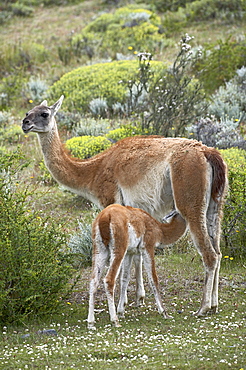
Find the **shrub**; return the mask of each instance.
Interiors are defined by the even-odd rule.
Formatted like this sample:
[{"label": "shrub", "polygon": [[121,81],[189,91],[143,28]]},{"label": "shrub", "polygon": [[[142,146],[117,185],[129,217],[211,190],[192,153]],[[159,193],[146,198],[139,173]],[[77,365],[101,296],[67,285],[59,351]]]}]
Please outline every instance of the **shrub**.
[{"label": "shrub", "polygon": [[220,121],[213,117],[208,117],[204,118],[199,118],[197,122],[191,126],[186,129],[193,137],[199,141],[202,141],[205,145],[219,148],[224,149],[236,146],[242,147],[246,147],[246,144],[243,138],[240,134],[239,129],[238,120],[230,119],[226,117],[221,117]]},{"label": "shrub", "polygon": [[72,132],[72,136],[101,136],[107,134],[111,127],[111,122],[107,119],[97,119],[97,120],[93,118],[85,118],[75,125]]},{"label": "shrub", "polygon": [[[110,110],[111,110],[113,105],[118,102],[124,104],[127,99],[127,94],[128,82],[134,79],[138,71],[139,66],[138,61],[131,61],[117,61],[109,63],[102,63],[78,68],[62,76],[60,80],[54,83],[54,84],[50,89],[50,95],[54,100],[59,98],[63,93],[66,98],[64,102],[63,108],[71,111],[76,110],[84,113],[89,112],[89,104],[93,99],[100,98],[105,100]],[[166,65],[161,62],[151,62],[151,68],[156,71],[165,69]]]},{"label": "shrub", "polygon": [[1,111],[0,112],[0,128],[8,127],[10,125],[14,123],[14,117],[10,114],[12,113]]},{"label": "shrub", "polygon": [[206,110],[205,95],[201,85],[198,80],[194,79],[190,72],[193,65],[199,57],[199,53],[192,51],[190,43],[192,38],[186,34],[180,41],[180,48],[172,66],[156,75],[149,74],[149,63],[145,58],[139,63],[143,64],[140,76],[140,84],[145,90],[147,87],[148,97],[147,103],[145,106],[144,113],[140,112],[142,120],[142,130],[146,129],[151,133],[166,136],[175,136],[184,135],[186,131],[186,126],[197,119]]},{"label": "shrub", "polygon": [[[159,0],[145,0],[145,3],[150,5],[155,8],[158,12],[162,12],[171,11],[173,12],[177,10],[181,7],[185,7],[186,4],[195,0],[165,0],[167,1]],[[142,1],[141,0],[137,0],[137,3],[142,3]]]},{"label": "shrub", "polygon": [[222,117],[226,117],[231,120],[235,119],[239,124],[246,121],[246,67],[242,67],[236,71],[235,75],[230,81],[225,83],[225,86],[220,86],[218,90],[211,97],[211,103],[208,108],[208,112],[213,115],[218,119]]},{"label": "shrub", "polygon": [[78,222],[79,232],[73,235],[71,235],[68,245],[71,254],[73,255],[74,267],[78,269],[82,267],[86,267],[92,264],[92,244],[91,227],[91,223],[83,223],[79,221]]},{"label": "shrub", "polygon": [[82,267],[86,267],[92,264],[92,243],[91,226],[92,220],[96,217],[100,210],[95,206],[93,206],[92,211],[93,211],[91,215],[88,220],[84,220],[83,222],[78,221],[79,231],[71,235],[68,244],[69,253],[73,256],[74,267],[78,269]]},{"label": "shrub", "polygon": [[108,110],[108,106],[106,100],[99,98],[95,98],[94,100],[93,98],[89,104],[89,109],[94,117],[100,117],[105,118],[107,115]]},{"label": "shrub", "polygon": [[174,32],[178,32],[180,31],[186,26],[187,22],[187,16],[185,11],[184,8],[180,7],[176,12],[167,11],[165,14],[164,12],[162,24],[164,28],[164,30],[168,35],[172,35]]},{"label": "shrub", "polygon": [[125,7],[117,9],[114,13],[105,13],[101,15],[83,29],[82,33],[74,36],[72,40],[72,45],[76,55],[83,55],[87,52],[88,56],[99,55],[106,57],[115,55],[116,52],[125,54],[130,52],[143,50],[152,52],[163,43],[164,35],[159,34],[159,30],[161,22],[160,18],[154,13],[146,9],[138,8],[134,6]]},{"label": "shrub", "polygon": [[40,77],[31,77],[29,81],[27,82],[25,87],[24,92],[28,98],[28,100],[31,100],[37,103],[40,103],[46,96],[46,92],[48,88],[48,86],[44,80],[40,79]]},{"label": "shrub", "polygon": [[20,140],[24,138],[24,134],[20,126],[15,124],[13,124],[8,127],[2,128],[0,128],[0,143],[3,144],[9,143],[10,144],[14,144],[20,142]]},{"label": "shrub", "polygon": [[245,14],[246,6],[244,1],[238,0],[226,0],[222,1],[218,0],[198,0],[190,3],[186,4],[185,8],[185,12],[189,21],[197,21],[214,19],[218,20],[222,20],[228,22],[234,22],[243,19]]},{"label": "shrub", "polygon": [[[142,135],[143,133],[142,129],[139,127],[127,125],[125,125],[121,127],[110,131],[106,135],[107,138],[113,140],[113,141],[117,141],[124,138],[138,135]],[[145,132],[146,134],[148,133],[146,132]]]},{"label": "shrub", "polygon": [[87,136],[83,136],[81,137],[75,137],[70,139],[66,141],[66,148],[71,152],[72,156],[82,159],[86,159],[95,155],[110,147],[111,145],[110,141],[104,137],[98,136],[99,137]]},{"label": "shrub", "polygon": [[230,187],[229,194],[226,201],[224,209],[224,216],[222,226],[222,234],[224,238],[224,246],[226,253],[235,256],[246,256],[246,231],[245,227],[246,223],[246,191],[245,193],[246,185],[246,151],[241,149],[233,148],[231,149],[221,150],[221,153],[228,165],[229,171],[229,185]]},{"label": "shrub", "polygon": [[11,5],[11,9],[13,13],[13,15],[18,16],[27,17],[31,15],[32,15],[33,11],[34,11],[32,7],[24,5],[21,1],[17,1],[17,2]]},{"label": "shrub", "polygon": [[34,316],[56,312],[61,304],[61,297],[65,296],[69,290],[68,282],[72,275],[72,269],[70,264],[61,251],[65,244],[66,240],[65,235],[57,223],[46,217],[43,218],[41,214],[32,210],[28,198],[29,194],[26,189],[21,189],[16,182],[12,181],[8,173],[0,177],[0,215],[1,219],[0,228],[0,268],[1,272],[0,295],[0,319],[1,323],[13,322],[18,322],[27,316]]},{"label": "shrub", "polygon": [[211,96],[211,103],[208,108],[208,113],[210,113],[211,117],[199,118],[195,124],[188,128],[188,131],[193,134],[196,139],[202,141],[205,145],[221,148],[229,148],[233,146],[238,146],[242,148],[246,148],[246,143],[240,131],[244,126],[246,119],[246,68],[243,67],[237,71],[235,77],[224,85],[220,87],[217,92]]},{"label": "shrub", "polygon": [[[67,112],[60,110],[59,110],[57,114],[57,120],[60,128],[63,128],[67,130],[68,131],[72,130],[78,125],[82,118],[82,116],[77,112]],[[81,136],[79,135],[74,135],[77,136]]]},{"label": "shrub", "polygon": [[214,44],[207,44],[203,51],[202,57],[197,62],[194,68],[199,74],[199,79],[202,83],[205,90],[210,94],[214,93],[216,89],[217,89],[235,76],[236,70],[244,66],[245,62],[246,54],[246,47],[244,43],[235,42],[228,39],[224,42],[220,40]]}]

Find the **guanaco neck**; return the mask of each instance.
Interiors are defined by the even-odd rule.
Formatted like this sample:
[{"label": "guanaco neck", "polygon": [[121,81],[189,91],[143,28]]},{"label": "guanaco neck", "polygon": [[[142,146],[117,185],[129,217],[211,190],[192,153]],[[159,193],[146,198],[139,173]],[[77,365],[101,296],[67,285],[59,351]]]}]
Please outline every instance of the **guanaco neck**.
[{"label": "guanaco neck", "polygon": [[79,160],[70,157],[64,149],[60,139],[55,121],[53,127],[48,133],[38,133],[38,137],[44,158],[45,163],[51,174],[57,182],[69,190],[85,197],[101,207],[101,203],[96,194],[93,188],[93,176],[100,166],[101,161],[100,158],[95,159]]}]

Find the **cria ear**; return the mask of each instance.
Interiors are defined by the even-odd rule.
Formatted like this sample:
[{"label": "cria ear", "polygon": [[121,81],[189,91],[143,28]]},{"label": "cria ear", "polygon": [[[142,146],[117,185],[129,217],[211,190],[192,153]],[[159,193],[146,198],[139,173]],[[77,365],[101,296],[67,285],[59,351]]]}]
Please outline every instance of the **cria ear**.
[{"label": "cria ear", "polygon": [[44,100],[40,105],[48,106],[47,100]]},{"label": "cria ear", "polygon": [[64,98],[63,94],[58,101],[51,106],[50,107],[50,108],[53,113],[54,116],[60,108],[62,104]]}]

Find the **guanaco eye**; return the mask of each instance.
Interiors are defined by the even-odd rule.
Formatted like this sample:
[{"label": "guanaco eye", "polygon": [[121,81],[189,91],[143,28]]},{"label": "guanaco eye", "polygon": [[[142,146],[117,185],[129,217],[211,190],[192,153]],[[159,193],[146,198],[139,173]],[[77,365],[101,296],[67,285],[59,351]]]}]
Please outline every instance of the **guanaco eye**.
[{"label": "guanaco eye", "polygon": [[41,115],[43,118],[47,118],[49,115],[50,114],[43,112],[45,113],[41,113]]}]

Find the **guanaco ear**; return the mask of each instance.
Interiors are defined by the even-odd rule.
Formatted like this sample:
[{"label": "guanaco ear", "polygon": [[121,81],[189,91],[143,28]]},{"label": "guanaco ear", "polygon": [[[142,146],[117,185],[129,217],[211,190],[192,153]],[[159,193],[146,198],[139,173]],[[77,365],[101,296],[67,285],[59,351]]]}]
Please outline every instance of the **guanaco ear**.
[{"label": "guanaco ear", "polygon": [[64,98],[63,94],[58,101],[51,106],[50,107],[50,108],[53,113],[53,115],[56,115],[57,112],[60,108],[62,104]]},{"label": "guanaco ear", "polygon": [[40,105],[48,106],[47,100],[44,100]]}]

